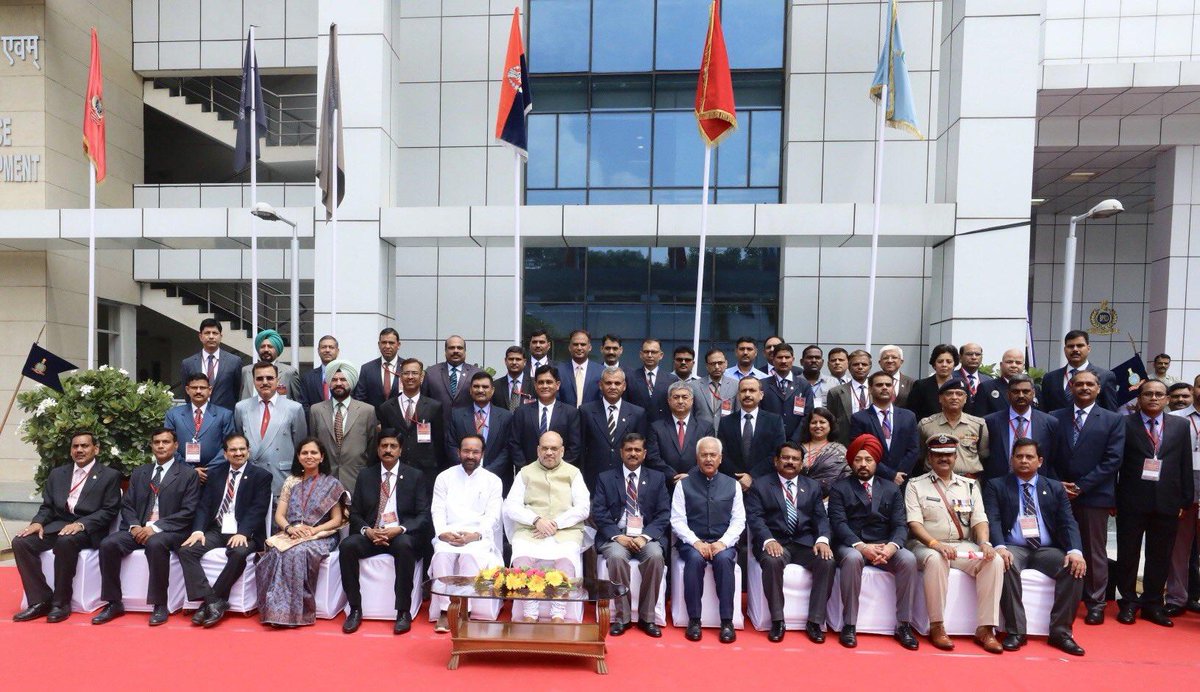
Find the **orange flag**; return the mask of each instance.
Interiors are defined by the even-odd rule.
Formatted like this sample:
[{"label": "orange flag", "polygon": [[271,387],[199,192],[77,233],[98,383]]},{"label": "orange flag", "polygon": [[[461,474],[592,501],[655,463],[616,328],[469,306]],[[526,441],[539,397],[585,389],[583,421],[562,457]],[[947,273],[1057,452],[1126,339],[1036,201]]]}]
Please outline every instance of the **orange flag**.
[{"label": "orange flag", "polygon": [[695,105],[695,111],[702,138],[707,146],[714,147],[735,130],[737,125],[734,97],[730,69],[721,27],[719,0],[713,0],[710,10],[710,20],[700,68]]},{"label": "orange flag", "polygon": [[91,30],[91,53],[88,84],[86,93],[83,126],[83,148],[85,153],[95,166],[96,172],[96,182],[103,181],[106,173],[105,128],[102,98],[103,83],[99,45],[96,31],[94,26]]}]

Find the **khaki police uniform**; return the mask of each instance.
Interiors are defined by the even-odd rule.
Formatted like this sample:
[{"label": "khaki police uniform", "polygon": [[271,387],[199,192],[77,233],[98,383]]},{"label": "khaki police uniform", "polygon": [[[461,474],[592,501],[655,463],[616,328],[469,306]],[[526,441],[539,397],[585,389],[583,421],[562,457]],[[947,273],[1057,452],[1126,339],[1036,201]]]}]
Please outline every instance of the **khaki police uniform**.
[{"label": "khaki police uniform", "polygon": [[[973,478],[979,476],[983,470],[982,459],[987,457],[989,440],[986,425],[982,418],[963,413],[955,425],[949,423],[944,413],[940,412],[923,419],[918,423],[918,434],[921,440],[927,440],[936,435],[953,436],[959,440],[957,447],[957,459],[952,472],[958,475],[968,475]],[[923,443],[921,449],[921,459],[927,469],[928,445]]]}]

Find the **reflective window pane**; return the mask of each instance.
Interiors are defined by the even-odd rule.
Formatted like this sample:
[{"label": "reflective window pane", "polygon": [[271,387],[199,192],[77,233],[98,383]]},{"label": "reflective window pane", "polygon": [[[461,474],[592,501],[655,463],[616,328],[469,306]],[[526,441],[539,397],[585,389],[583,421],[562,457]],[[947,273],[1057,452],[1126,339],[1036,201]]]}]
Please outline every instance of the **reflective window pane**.
[{"label": "reflective window pane", "polygon": [[717,190],[717,202],[724,204],[759,204],[780,203],[780,197],[778,188],[722,188]]},{"label": "reflective window pane", "polygon": [[545,329],[552,343],[551,360],[561,359],[568,353],[566,346],[570,332],[578,328],[584,321],[584,306],[580,304],[560,304],[532,303],[526,302],[523,333],[527,334],[536,329]]},{"label": "reflective window pane", "polygon": [[[621,337],[624,350],[622,364],[631,366],[639,362],[637,354],[641,341],[647,336],[647,320],[648,306],[641,304],[594,304],[588,304],[586,328],[596,341],[600,341],[605,334],[611,334]],[[599,349],[598,347],[593,349],[594,355]]]},{"label": "reflective window pane", "polygon": [[[588,116],[584,114],[566,114],[559,116],[558,129],[558,169],[557,186],[567,188],[586,187],[587,163],[587,130]],[[532,152],[529,163],[532,165]]]},{"label": "reflective window pane", "polygon": [[531,206],[542,205],[586,205],[586,190],[563,190],[551,189],[549,190],[527,190],[526,195],[526,204]]},{"label": "reflective window pane", "polygon": [[655,116],[653,173],[655,186],[702,186],[703,180],[704,146],[698,132],[698,127],[694,114],[686,112],[657,112]]},{"label": "reflective window pane", "polygon": [[723,0],[722,5],[722,28],[732,69],[781,68],[783,64],[784,15],[786,8],[785,0]]},{"label": "reflective window pane", "polygon": [[[685,188],[655,189],[652,198],[653,203],[658,204],[700,204],[702,195],[702,187],[696,187],[694,188]],[[709,202],[712,203],[715,201],[714,191],[710,186],[709,195]]]},{"label": "reflective window pane", "polygon": [[588,70],[591,3],[587,0],[530,0],[529,58],[530,72],[580,72]]},{"label": "reflective window pane", "polygon": [[557,146],[556,127],[557,116],[531,114],[528,120],[528,144],[529,154],[526,179],[528,188],[548,188],[556,186],[555,155]]},{"label": "reflective window pane", "polygon": [[534,112],[539,113],[566,112],[583,112],[587,110],[588,88],[588,80],[584,77],[538,77],[535,87],[536,91]]},{"label": "reflective window pane", "polygon": [[654,19],[654,0],[604,0],[594,3],[592,21],[592,71],[597,72],[630,72],[649,71],[652,66]]},{"label": "reflective window pane", "polygon": [[643,189],[620,189],[616,190],[594,189],[590,191],[588,203],[596,205],[619,204],[647,204],[650,200],[649,190]]},{"label": "reflective window pane", "polygon": [[622,114],[602,113],[592,115],[589,157],[589,184],[592,188],[615,187],[648,187],[650,168],[650,114]]},{"label": "reflective window pane", "polygon": [[[658,0],[655,63],[657,70],[698,70],[702,58],[704,37],[707,30],[710,1],[706,0]],[[782,24],[778,29],[782,35]]]},{"label": "reflective window pane", "polygon": [[739,187],[746,187],[748,179],[748,145],[751,138],[747,132],[752,126],[752,112],[745,111],[738,114],[739,128],[723,141],[714,153],[717,174],[716,178],[718,186]]},{"label": "reflective window pane", "polygon": [[652,85],[649,74],[617,77],[597,76],[592,79],[592,110],[635,110],[650,109]]},{"label": "reflective window pane", "polygon": [[752,127],[750,135],[750,186],[778,186],[780,178],[781,120],[781,111],[754,111],[752,118]]},{"label": "reflective window pane", "polygon": [[641,302],[647,299],[648,287],[648,271],[647,262],[649,254],[649,248],[588,248],[588,256],[587,295],[590,302]]},{"label": "reflective window pane", "polygon": [[580,302],[584,301],[584,250],[572,248],[526,248],[525,253],[524,282],[524,293],[526,301]]}]

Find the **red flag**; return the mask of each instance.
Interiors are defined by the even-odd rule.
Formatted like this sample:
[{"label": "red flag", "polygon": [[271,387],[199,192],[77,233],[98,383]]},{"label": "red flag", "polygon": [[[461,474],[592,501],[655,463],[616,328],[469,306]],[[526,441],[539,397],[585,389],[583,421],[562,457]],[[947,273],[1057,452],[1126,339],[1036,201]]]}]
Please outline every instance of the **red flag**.
[{"label": "red flag", "polygon": [[519,8],[515,8],[512,21],[508,46],[501,81],[500,97],[495,132],[495,137],[511,146],[523,157],[527,156],[527,118],[532,109],[532,95],[528,75],[527,63],[520,30]]},{"label": "red flag", "polygon": [[735,130],[737,125],[734,96],[728,59],[720,23],[720,11],[719,0],[713,0],[710,10],[710,20],[700,70],[695,105],[695,111],[702,137],[707,146],[714,147]]},{"label": "red flag", "polygon": [[83,150],[95,166],[96,172],[96,182],[103,181],[106,173],[105,128],[102,98],[103,82],[99,47],[97,34],[94,26],[91,30],[91,54],[88,83],[85,101],[83,128]]}]

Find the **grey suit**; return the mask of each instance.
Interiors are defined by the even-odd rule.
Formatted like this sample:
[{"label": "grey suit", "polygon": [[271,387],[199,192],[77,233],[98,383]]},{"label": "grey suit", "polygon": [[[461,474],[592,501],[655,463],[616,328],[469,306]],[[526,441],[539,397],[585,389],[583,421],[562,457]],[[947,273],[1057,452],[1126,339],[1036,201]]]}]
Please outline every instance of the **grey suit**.
[{"label": "grey suit", "polygon": [[[850,442],[849,438],[851,417],[858,409],[856,400],[858,396],[860,384],[852,379],[849,383],[839,385],[830,390],[826,398],[825,405],[835,417],[836,429],[833,435],[833,439],[845,445]],[[865,398],[868,406],[871,402],[869,387],[864,384],[867,388],[861,392]]]},{"label": "grey suit", "polygon": [[470,385],[472,376],[481,369],[476,366],[464,363],[459,367],[457,388],[453,397],[450,392],[449,364],[445,362],[439,362],[430,367],[421,386],[421,394],[441,403],[444,422],[448,424],[453,408],[465,408],[471,406]]},{"label": "grey suit", "polygon": [[312,406],[308,415],[308,429],[311,435],[317,437],[329,452],[332,473],[351,494],[360,470],[376,460],[376,444],[378,425],[375,409],[369,404],[347,397],[344,403],[347,407],[343,422],[343,439],[341,445],[337,444],[334,432],[335,400],[322,401]]},{"label": "grey suit", "polygon": [[[277,392],[293,400],[299,396],[301,381],[299,373],[292,365],[276,361],[274,365],[278,368],[277,385]],[[241,374],[241,383],[240,400],[258,396],[252,370],[253,364],[243,366]]]},{"label": "grey suit", "polygon": [[290,473],[296,446],[308,433],[302,405],[283,396],[277,395],[272,398],[270,420],[264,436],[260,435],[262,415],[261,400],[258,396],[241,400],[235,408],[235,428],[245,436],[251,449],[248,463],[261,467],[273,475],[272,494],[278,496],[284,481]]},{"label": "grey suit", "polygon": [[718,424],[723,401],[730,402],[730,411],[737,408],[736,397],[738,382],[735,378],[723,374],[715,395],[713,390],[711,378],[707,377],[687,382],[693,391],[694,401],[692,414],[696,419],[709,423],[715,431]]}]

